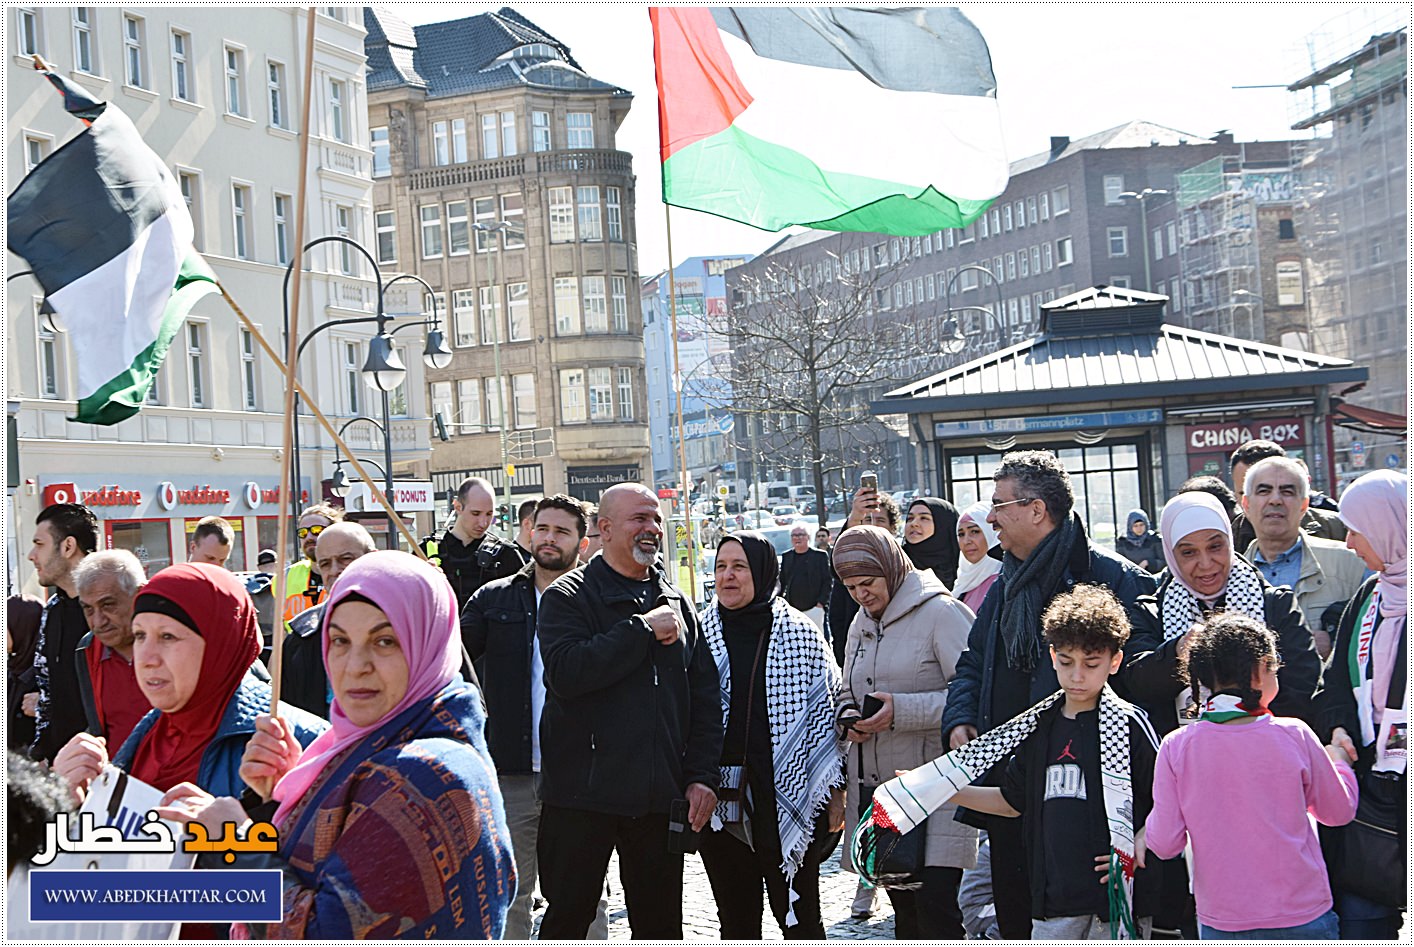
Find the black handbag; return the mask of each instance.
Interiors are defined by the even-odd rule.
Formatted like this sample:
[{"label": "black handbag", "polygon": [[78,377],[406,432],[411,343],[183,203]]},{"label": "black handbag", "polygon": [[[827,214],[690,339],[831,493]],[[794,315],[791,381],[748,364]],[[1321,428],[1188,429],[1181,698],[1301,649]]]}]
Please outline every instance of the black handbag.
[{"label": "black handbag", "polygon": [[[926,821],[905,834],[875,825],[871,830],[872,838],[862,856],[867,865],[856,865],[862,875],[875,886],[893,890],[915,890],[923,886],[922,872],[926,865],[926,848],[927,826]],[[869,817],[874,793],[877,787],[861,784],[859,790],[858,818],[862,821]],[[858,743],[859,769],[863,773],[863,745]]]},{"label": "black handbag", "polygon": [[1343,827],[1322,827],[1322,846],[1332,889],[1356,894],[1386,906],[1405,909],[1407,899],[1407,880],[1405,830],[1407,802],[1403,775],[1368,772],[1360,779],[1358,804],[1355,818]]}]

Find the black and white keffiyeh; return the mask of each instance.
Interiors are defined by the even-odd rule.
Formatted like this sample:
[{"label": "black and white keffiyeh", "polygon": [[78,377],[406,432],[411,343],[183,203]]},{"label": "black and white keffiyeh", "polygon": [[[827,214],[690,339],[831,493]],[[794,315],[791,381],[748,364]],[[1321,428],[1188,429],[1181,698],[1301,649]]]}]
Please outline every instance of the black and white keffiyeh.
[{"label": "black and white keffiyeh", "polygon": [[[778,829],[783,861],[780,867],[790,887],[814,834],[814,820],[829,801],[831,788],[839,782],[843,749],[835,738],[834,705],[841,678],[830,649],[816,625],[777,596],[772,603],[772,626],[765,659],[766,698],[771,742]],[[718,668],[724,728],[730,711],[732,682],[719,609],[711,606],[703,615],[702,631]],[[714,826],[726,818],[726,803],[720,801],[714,814]],[[798,897],[792,889],[790,897],[792,904]]]},{"label": "black and white keffiyeh", "polygon": [[[1256,568],[1240,557],[1233,556],[1227,585],[1222,597],[1224,603],[1221,610],[1244,615],[1265,624],[1265,602],[1261,578]],[[1165,642],[1184,635],[1205,616],[1204,602],[1184,584],[1176,579],[1167,585],[1161,601],[1161,617]]]},{"label": "black and white keffiyeh", "polygon": [[[960,748],[880,785],[875,791],[870,818],[861,821],[851,842],[854,862],[866,871],[871,862],[868,853],[875,844],[876,827],[905,833],[918,826],[962,789],[1008,758],[1023,741],[1035,731],[1041,713],[1065,698],[1060,690],[1000,726],[972,740]],[[1100,763],[1104,802],[1111,843],[1109,895],[1111,936],[1119,940],[1137,937],[1132,912],[1132,890],[1135,867],[1133,790],[1130,771],[1130,721],[1136,721],[1156,749],[1158,742],[1144,712],[1117,696],[1107,683],[1101,694],[1099,705]]]}]

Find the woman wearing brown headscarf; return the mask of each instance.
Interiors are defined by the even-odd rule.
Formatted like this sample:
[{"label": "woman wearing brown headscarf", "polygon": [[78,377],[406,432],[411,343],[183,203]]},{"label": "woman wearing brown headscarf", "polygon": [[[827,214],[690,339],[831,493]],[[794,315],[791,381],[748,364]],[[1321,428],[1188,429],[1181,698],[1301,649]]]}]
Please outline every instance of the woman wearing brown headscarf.
[{"label": "woman wearing brown headscarf", "polygon": [[[852,836],[861,808],[868,804],[873,788],[899,771],[914,768],[945,753],[940,726],[948,686],[972,625],[973,613],[952,596],[931,571],[916,571],[893,536],[876,526],[857,526],[846,531],[836,543],[832,565],[860,609],[848,630],[844,679],[837,718],[843,734],[856,746],[848,755],[847,839]],[[954,821],[952,805],[936,811],[922,828],[927,834],[921,889],[889,892],[894,909],[897,939],[961,939],[964,934],[956,896],[963,869],[976,865],[977,831]],[[863,719],[857,717],[868,697],[880,701],[880,709]],[[854,870],[847,851],[843,867]]]}]

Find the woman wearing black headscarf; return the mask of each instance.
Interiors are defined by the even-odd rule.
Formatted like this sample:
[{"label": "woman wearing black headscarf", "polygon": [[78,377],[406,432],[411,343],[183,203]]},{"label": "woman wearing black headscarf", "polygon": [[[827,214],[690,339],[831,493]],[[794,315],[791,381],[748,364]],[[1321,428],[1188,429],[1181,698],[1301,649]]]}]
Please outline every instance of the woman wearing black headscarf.
[{"label": "woman wearing black headscarf", "polygon": [[716,600],[703,616],[702,630],[719,672],[725,733],[722,755],[722,789],[710,829],[702,834],[701,853],[718,908],[722,940],[761,940],[762,886],[786,938],[824,940],[818,885],[819,864],[833,849],[843,822],[842,748],[834,732],[834,705],[841,675],[829,646],[817,626],[777,595],[778,561],[771,543],[757,532],[737,532],[719,542],[715,564]]},{"label": "woman wearing black headscarf", "polygon": [[959,559],[959,547],[956,535],[959,518],[959,511],[948,501],[933,497],[919,497],[912,501],[907,511],[904,530],[904,551],[915,568],[921,570],[931,570],[950,591],[956,582]]}]

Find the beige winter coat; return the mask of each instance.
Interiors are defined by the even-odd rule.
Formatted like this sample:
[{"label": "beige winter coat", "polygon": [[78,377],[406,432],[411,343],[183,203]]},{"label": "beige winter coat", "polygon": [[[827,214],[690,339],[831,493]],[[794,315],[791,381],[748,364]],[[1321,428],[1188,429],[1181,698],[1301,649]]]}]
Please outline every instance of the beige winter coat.
[{"label": "beige winter coat", "polygon": [[[894,718],[891,730],[875,734],[862,744],[849,744],[847,758],[849,779],[844,840],[851,839],[856,826],[861,778],[858,746],[863,746],[863,783],[874,786],[894,776],[897,770],[910,770],[946,752],[940,728],[949,682],[954,678],[956,662],[966,645],[974,613],[952,596],[931,571],[912,571],[886,608],[882,620],[877,622],[861,609],[848,629],[843,685],[838,705],[862,705],[866,694],[883,692],[894,695]],[[927,819],[926,865],[968,868],[975,866],[978,843],[978,831],[953,820],[955,805],[948,804]],[[854,870],[847,845],[842,867]]]}]

